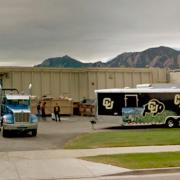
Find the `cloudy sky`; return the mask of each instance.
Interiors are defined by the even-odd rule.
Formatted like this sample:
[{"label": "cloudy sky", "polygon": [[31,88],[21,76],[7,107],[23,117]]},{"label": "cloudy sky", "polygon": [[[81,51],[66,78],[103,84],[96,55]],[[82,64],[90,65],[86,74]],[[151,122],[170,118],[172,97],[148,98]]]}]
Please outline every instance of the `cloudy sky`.
[{"label": "cloudy sky", "polygon": [[150,47],[154,47],[163,45],[175,48],[180,48],[180,0],[0,0],[0,65],[32,66],[41,62],[47,58],[67,55],[84,62],[106,61],[124,52],[141,51]]}]

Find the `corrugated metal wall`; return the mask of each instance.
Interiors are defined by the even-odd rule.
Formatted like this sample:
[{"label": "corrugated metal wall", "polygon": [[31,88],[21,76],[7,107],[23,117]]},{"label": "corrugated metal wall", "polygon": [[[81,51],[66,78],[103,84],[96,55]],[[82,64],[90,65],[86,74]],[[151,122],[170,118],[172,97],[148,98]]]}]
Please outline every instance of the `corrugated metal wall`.
[{"label": "corrugated metal wall", "polygon": [[180,83],[180,70],[173,70],[175,71],[170,71],[169,74],[169,82],[172,83]]},{"label": "corrugated metal wall", "polygon": [[45,68],[17,67],[8,68],[10,67],[0,67],[0,78],[2,79],[4,88],[17,88],[21,91],[25,90],[28,87],[29,83],[32,83],[32,94],[40,97],[43,95],[47,95],[55,97],[64,96],[72,97],[74,101],[80,101],[83,97],[88,98],[95,98],[94,89],[113,88],[130,87],[134,87],[138,84],[143,83],[167,83],[167,70],[158,68],[118,68],[96,68],[74,69]]}]

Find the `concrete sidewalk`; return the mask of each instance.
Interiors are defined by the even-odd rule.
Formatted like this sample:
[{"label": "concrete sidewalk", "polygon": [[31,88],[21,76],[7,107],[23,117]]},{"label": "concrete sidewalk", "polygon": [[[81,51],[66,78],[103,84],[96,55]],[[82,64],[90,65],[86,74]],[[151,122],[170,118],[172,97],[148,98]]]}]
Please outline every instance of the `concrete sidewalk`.
[{"label": "concrete sidewalk", "polygon": [[7,152],[0,152],[0,180],[33,180],[46,179],[50,180],[57,179],[65,179],[96,178],[111,174],[124,174],[128,172],[132,174],[132,170],[117,167],[103,164],[90,162],[78,159],[78,157],[88,156],[92,156],[104,154],[132,153],[145,152],[161,152],[176,151],[180,151],[180,145],[175,145],[173,146],[155,146],[133,147],[109,148],[88,149],[74,150],[55,150],[33,151],[29,151]]}]

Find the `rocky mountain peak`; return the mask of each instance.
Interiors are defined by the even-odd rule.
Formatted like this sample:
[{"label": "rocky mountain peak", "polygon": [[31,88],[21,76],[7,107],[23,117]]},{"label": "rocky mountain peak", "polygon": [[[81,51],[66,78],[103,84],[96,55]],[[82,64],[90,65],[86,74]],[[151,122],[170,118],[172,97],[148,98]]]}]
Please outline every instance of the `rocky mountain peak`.
[{"label": "rocky mountain peak", "polygon": [[136,67],[140,68],[147,67],[154,67],[167,68],[176,69],[180,68],[180,51],[167,47],[163,46],[159,46],[159,47],[150,48],[145,50],[141,52],[126,52],[121,54],[117,56],[111,60],[104,63],[100,61],[98,61],[94,63],[84,63],[78,60],[74,59],[67,55],[66,55],[62,57],[49,58],[43,61],[41,64],[37,65],[39,67],[52,67],[73,68],[94,67]]}]

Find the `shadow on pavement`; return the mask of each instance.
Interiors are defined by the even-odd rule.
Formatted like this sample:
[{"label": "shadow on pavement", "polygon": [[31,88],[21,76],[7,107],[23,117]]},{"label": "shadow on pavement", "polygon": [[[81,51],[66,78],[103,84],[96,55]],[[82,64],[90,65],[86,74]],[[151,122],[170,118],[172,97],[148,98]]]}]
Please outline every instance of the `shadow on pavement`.
[{"label": "shadow on pavement", "polygon": [[163,125],[145,125],[141,126],[114,126],[102,128],[101,129],[107,130],[105,129],[110,130],[119,130],[120,128],[120,130],[135,129],[152,129],[165,128],[165,126]]},{"label": "shadow on pavement", "polygon": [[29,138],[34,137],[36,136],[32,136],[31,132],[24,132],[13,131],[9,132],[7,136],[4,138]]}]

